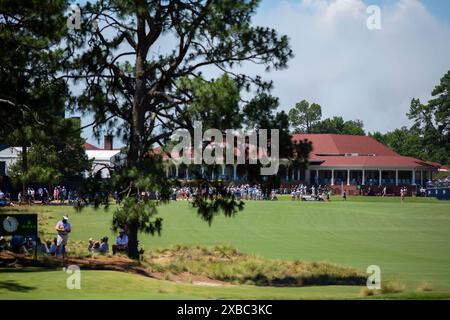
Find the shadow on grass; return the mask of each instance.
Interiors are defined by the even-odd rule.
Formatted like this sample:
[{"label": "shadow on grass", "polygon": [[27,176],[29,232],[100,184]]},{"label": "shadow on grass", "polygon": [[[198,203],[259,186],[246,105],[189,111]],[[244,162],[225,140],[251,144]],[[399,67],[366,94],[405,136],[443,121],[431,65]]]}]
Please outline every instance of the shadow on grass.
[{"label": "shadow on grass", "polygon": [[[258,273],[252,276],[246,276],[242,278],[241,283],[247,283],[259,286],[288,287],[322,286],[336,285],[347,286],[359,286],[366,283],[366,279],[364,276],[350,275],[333,276],[333,275],[322,274],[309,277],[297,276],[287,276],[270,278],[263,274]],[[235,282],[237,279],[233,279]]]},{"label": "shadow on grass", "polygon": [[9,267],[1,267],[0,265],[0,274],[3,273],[26,273],[37,272],[54,271],[59,269],[55,267],[25,267],[21,268]]},{"label": "shadow on grass", "polygon": [[0,290],[4,289],[12,292],[21,292],[26,293],[24,292],[29,292],[36,289],[36,287],[33,287],[20,284],[17,282],[13,280],[6,280],[4,281],[0,281]]}]

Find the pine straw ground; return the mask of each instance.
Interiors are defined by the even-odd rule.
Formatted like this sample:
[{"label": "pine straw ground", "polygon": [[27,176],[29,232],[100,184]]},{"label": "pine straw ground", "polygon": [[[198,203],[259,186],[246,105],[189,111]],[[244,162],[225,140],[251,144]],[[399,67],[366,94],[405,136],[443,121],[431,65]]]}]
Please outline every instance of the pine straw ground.
[{"label": "pine straw ground", "polygon": [[270,260],[254,255],[244,254],[229,246],[221,245],[210,247],[193,247],[177,245],[166,249],[157,250],[146,253],[141,261],[135,261],[123,256],[77,254],[73,251],[64,262],[60,258],[46,257],[40,257],[36,263],[33,258],[6,252],[0,253],[0,267],[13,268],[22,268],[30,266],[49,268],[61,267],[61,264],[68,265],[78,265],[81,269],[100,270],[109,270],[133,273],[153,278],[204,285],[221,285],[244,284],[260,286],[303,286],[326,285],[363,285],[366,281],[365,274],[356,269],[337,265],[325,262],[313,262]]}]

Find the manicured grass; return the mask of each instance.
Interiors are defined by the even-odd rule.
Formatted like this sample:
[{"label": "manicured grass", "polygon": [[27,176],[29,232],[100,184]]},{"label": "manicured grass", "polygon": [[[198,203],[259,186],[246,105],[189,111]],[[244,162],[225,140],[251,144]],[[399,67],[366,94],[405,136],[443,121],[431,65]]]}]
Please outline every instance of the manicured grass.
[{"label": "manicured grass", "polygon": [[[229,244],[244,252],[258,254],[267,258],[310,261],[327,261],[358,268],[364,271],[370,264],[380,265],[383,280],[396,278],[407,285],[405,293],[388,297],[450,297],[450,203],[429,199],[409,198],[402,204],[398,198],[385,198],[351,197],[346,203],[337,196],[330,202],[294,202],[289,200],[274,202],[247,202],[245,209],[233,218],[217,217],[210,226],[198,218],[194,209],[190,208],[186,202],[173,202],[160,208],[160,214],[164,219],[162,237],[141,235],[141,244],[146,249],[163,248],[174,244],[199,245]],[[223,287],[217,288],[162,282],[158,280],[137,280],[136,288],[128,285],[117,293],[132,298],[140,297],[147,298],[191,297],[206,298],[210,296],[244,298],[356,298],[361,287],[316,287],[294,288]],[[35,207],[30,209],[49,216],[49,226],[53,226],[63,213],[69,213],[73,230],[70,240],[78,239],[86,241],[90,237],[99,238],[106,235],[113,239],[114,235],[110,232],[111,211],[87,209],[78,214],[69,207]],[[53,272],[60,277],[67,277],[62,271],[27,273],[0,273],[0,295],[8,297],[33,297],[40,292],[40,285],[52,287]],[[84,271],[87,289],[85,297],[96,294],[94,290],[89,291],[89,277],[106,283],[96,297],[115,298],[121,297],[114,294],[113,283],[142,277],[103,271]],[[1,286],[6,277],[38,288],[27,293],[9,291]],[[431,293],[413,293],[424,280],[434,289]],[[163,294],[149,288],[156,288],[157,284],[169,289]],[[64,295],[72,296],[77,293],[69,293],[64,289]],[[105,285],[111,281],[111,287]],[[142,289],[145,284],[149,289]]]},{"label": "manicured grass", "polygon": [[68,275],[62,271],[35,271],[31,269],[26,272],[0,272],[0,299],[141,299],[339,299],[348,299],[358,297],[359,287],[347,286],[311,287],[293,288],[259,287],[242,285],[238,286],[222,286],[218,287],[175,283],[169,281],[152,279],[132,274],[110,271],[81,271],[81,290],[70,290],[66,288],[66,280]]}]

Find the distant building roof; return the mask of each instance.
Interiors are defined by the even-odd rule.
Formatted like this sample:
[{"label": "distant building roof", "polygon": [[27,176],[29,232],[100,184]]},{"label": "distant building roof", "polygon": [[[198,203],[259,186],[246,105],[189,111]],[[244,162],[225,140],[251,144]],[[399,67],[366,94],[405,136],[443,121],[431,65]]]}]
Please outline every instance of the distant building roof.
[{"label": "distant building roof", "polygon": [[398,154],[384,145],[372,138],[367,136],[346,135],[334,134],[293,134],[293,141],[297,142],[300,140],[307,139],[313,143],[313,153],[317,155],[333,155],[356,154],[365,155],[388,156],[400,156]]},{"label": "distant building roof", "polygon": [[2,149],[0,149],[0,151],[3,155],[7,155],[15,153],[16,154],[22,152],[22,147],[15,147],[7,146],[6,148]]},{"label": "distant building roof", "polygon": [[449,167],[436,162],[427,161],[423,161],[426,162],[428,164],[429,164],[437,168],[438,168],[439,171],[450,171],[450,168]]},{"label": "distant building roof", "polygon": [[[294,134],[291,139],[295,142],[306,139],[312,142],[313,149],[310,155],[309,160],[312,165],[318,165],[324,167],[374,168],[378,168],[431,169],[447,170],[448,168],[437,163],[426,161],[400,155],[381,143],[369,136],[363,136],[332,134]],[[158,147],[152,150],[156,154],[162,154],[162,149]],[[167,160],[170,158],[169,153],[165,152],[162,159]],[[192,156],[192,150],[188,149],[185,156]],[[239,154],[239,150],[235,149],[235,155]]]},{"label": "distant building roof", "polygon": [[313,149],[310,155],[309,161],[325,167],[341,167],[390,168],[437,168],[442,167],[441,164],[424,161],[410,157],[402,156],[392,150],[369,136],[342,135],[336,134],[293,134],[293,141],[297,142],[301,140],[307,139],[312,142]]},{"label": "distant building roof", "polygon": [[87,150],[101,150],[100,148],[91,144],[86,142],[86,143],[83,144],[84,149]]},{"label": "distant building roof", "polygon": [[98,161],[109,161],[115,156],[120,153],[120,150],[109,150],[100,149],[96,150],[86,150],[86,154],[88,157],[88,159],[94,159]]}]

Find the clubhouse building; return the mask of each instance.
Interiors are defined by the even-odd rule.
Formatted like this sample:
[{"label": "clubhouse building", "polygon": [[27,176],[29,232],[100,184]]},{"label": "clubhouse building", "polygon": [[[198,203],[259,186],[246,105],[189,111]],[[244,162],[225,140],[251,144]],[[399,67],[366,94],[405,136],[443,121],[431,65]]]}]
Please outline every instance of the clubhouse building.
[{"label": "clubhouse building", "polygon": [[[296,167],[292,159],[281,159],[278,174],[284,186],[297,185],[301,183],[311,185],[346,186],[347,190],[356,190],[356,185],[377,186],[408,186],[425,185],[439,170],[446,171],[450,169],[437,163],[419,160],[411,157],[405,157],[398,154],[369,136],[362,136],[331,134],[294,134],[292,138],[294,142],[306,139],[312,142],[313,149],[309,158],[309,165],[306,170]],[[182,165],[176,166],[170,162],[169,156],[164,158],[169,162],[166,169],[166,178],[175,178],[188,180],[192,178],[195,171],[200,172],[203,177],[210,179],[223,179],[227,181],[238,183],[246,183],[246,169],[243,165],[191,166]]]},{"label": "clubhouse building", "polygon": [[[362,136],[331,134],[294,134],[292,138],[294,142],[306,139],[312,142],[313,149],[309,157],[309,165],[307,169],[299,168],[292,159],[280,159],[280,164],[278,172],[282,187],[289,187],[301,184],[314,185],[327,185],[334,189],[345,189],[349,194],[356,193],[358,184],[371,187],[387,186],[391,192],[397,194],[400,187],[407,186],[410,191],[416,186],[424,186],[439,171],[446,171],[450,169],[440,164],[402,156],[370,137]],[[165,174],[167,178],[175,178],[187,181],[199,176],[209,179],[221,179],[229,183],[239,184],[247,182],[247,176],[244,165],[191,165],[187,166],[183,164],[176,166],[171,160],[168,155],[164,155],[165,165]],[[106,168],[124,160],[125,155],[119,149],[113,148],[112,136],[105,136],[104,147],[100,148],[87,143],[84,146],[88,158],[93,160],[92,172],[101,171],[102,177],[109,178],[109,172]],[[0,176],[6,176],[8,166],[15,162],[20,154],[20,148],[10,147],[3,147],[0,151]]]}]

